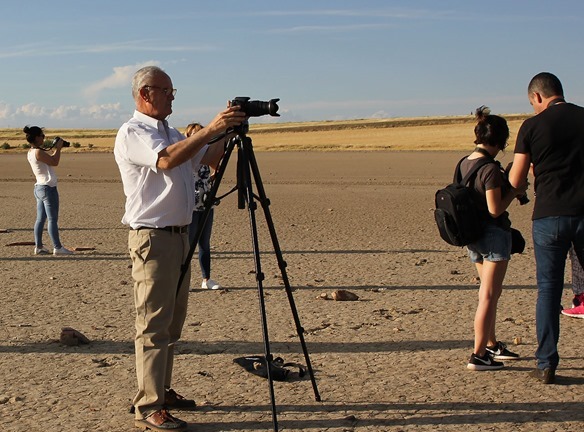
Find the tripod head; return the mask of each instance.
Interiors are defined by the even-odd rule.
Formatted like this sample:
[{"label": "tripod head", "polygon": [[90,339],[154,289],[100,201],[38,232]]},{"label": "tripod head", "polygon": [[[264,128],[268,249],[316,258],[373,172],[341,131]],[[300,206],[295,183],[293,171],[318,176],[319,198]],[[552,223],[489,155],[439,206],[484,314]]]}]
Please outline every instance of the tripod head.
[{"label": "tripod head", "polygon": [[249,125],[248,120],[244,120],[240,125],[233,128],[233,133],[234,131],[237,135],[242,136],[246,135],[249,131]]}]

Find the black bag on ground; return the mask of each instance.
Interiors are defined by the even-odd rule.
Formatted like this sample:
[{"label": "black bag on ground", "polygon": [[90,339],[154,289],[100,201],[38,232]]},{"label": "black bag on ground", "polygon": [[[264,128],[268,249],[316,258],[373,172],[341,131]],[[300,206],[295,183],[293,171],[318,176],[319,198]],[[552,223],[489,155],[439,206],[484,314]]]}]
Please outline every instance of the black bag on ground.
[{"label": "black bag on ground", "polygon": [[473,188],[468,186],[469,182],[474,178],[481,167],[489,163],[495,163],[494,159],[487,157],[480,159],[469,173],[461,180],[460,165],[465,158],[460,160],[456,167],[452,183],[437,191],[435,195],[435,207],[434,216],[441,238],[448,243],[455,246],[465,246],[479,239],[482,234],[485,217],[477,207]]},{"label": "black bag on ground", "polygon": [[[298,368],[298,377],[303,377],[306,371],[304,366],[297,363],[293,363],[291,362],[285,363],[283,359],[279,357],[275,357],[270,364],[270,372],[271,378],[275,381],[285,381],[289,376],[291,372],[288,367],[293,366]],[[247,371],[253,374],[264,378],[268,378],[265,356],[247,356],[245,357],[234,358],[234,362],[242,367]]]}]

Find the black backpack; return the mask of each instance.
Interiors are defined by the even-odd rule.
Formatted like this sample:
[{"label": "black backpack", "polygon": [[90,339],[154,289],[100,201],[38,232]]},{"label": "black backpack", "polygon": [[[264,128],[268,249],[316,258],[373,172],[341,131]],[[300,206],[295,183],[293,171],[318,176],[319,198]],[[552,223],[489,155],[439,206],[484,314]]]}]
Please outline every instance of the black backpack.
[{"label": "black backpack", "polygon": [[489,163],[497,163],[490,157],[481,158],[467,175],[461,179],[460,166],[465,157],[458,162],[454,175],[453,182],[444,188],[437,191],[435,195],[435,207],[434,216],[441,238],[448,243],[455,246],[465,246],[479,239],[482,234],[486,215],[478,208],[472,187],[467,186],[474,178],[480,168]]}]

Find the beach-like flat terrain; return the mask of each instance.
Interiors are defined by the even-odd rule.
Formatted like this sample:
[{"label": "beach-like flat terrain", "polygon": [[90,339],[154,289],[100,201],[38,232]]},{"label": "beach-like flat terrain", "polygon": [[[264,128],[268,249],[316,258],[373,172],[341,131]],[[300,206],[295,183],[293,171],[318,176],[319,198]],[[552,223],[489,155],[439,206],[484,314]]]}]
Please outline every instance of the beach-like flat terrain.
[{"label": "beach-like flat terrain", "polygon": [[[322,401],[317,403],[309,379],[274,384],[281,431],[576,431],[582,429],[584,389],[581,321],[563,317],[557,385],[542,386],[526,376],[535,363],[535,268],[529,231],[532,206],[511,205],[512,222],[524,233],[528,244],[525,254],[512,258],[498,312],[498,336],[523,357],[500,372],[470,372],[465,367],[473,345],[473,322],[479,282],[464,250],[446,245],[437,235],[432,212],[435,191],[451,180],[453,165],[473,147],[471,139],[463,150],[451,151],[288,151],[256,153],[295,300]],[[134,431],[128,407],[135,392],[133,344],[134,328],[132,282],[126,245],[127,229],[120,223],[125,199],[112,153],[75,152],[66,150],[57,169],[61,201],[60,222],[62,239],[66,247],[94,248],[69,257],[32,256],[33,245],[7,246],[33,240],[32,228],[35,220],[34,180],[23,152],[0,154],[0,228],[9,231],[0,234],[0,283],[3,300],[0,305],[0,411],[4,431]],[[175,413],[191,423],[191,431],[272,431],[268,383],[233,364],[234,357],[263,353],[259,306],[247,210],[238,210],[236,196],[231,194],[216,208],[213,238],[213,276],[226,287],[225,291],[201,291],[198,263],[193,264],[189,313],[176,359],[174,386],[179,393],[195,398],[200,406],[195,412]],[[262,213],[257,211],[271,352],[287,361],[305,362]],[[58,342],[62,326],[71,326],[90,338],[91,344],[71,348]],[[326,301],[319,296],[340,289],[348,290],[360,296],[355,302]],[[220,188],[225,192],[234,185],[234,160]],[[512,151],[501,157],[504,165],[512,159]],[[567,289],[562,303],[570,304],[571,292]]]}]

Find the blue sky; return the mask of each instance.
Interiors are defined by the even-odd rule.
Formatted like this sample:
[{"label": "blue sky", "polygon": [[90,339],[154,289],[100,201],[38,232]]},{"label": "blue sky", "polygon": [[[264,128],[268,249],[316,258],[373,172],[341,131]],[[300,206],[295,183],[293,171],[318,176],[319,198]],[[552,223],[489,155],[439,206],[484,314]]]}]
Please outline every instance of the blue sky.
[{"label": "blue sky", "polygon": [[0,65],[0,127],[20,127],[30,123],[49,128],[116,128],[132,114],[134,107],[130,92],[131,75],[142,66],[155,63],[168,72],[178,90],[170,123],[180,128],[192,121],[207,122],[236,95],[262,100],[280,98],[280,118],[263,117],[252,119],[252,123],[407,117],[467,114],[481,104],[489,105],[496,114],[530,112],[525,86],[536,72],[553,71],[563,82],[567,100],[584,105],[584,4],[581,0],[429,1],[402,0],[275,1],[117,0],[3,0],[0,6]]}]

